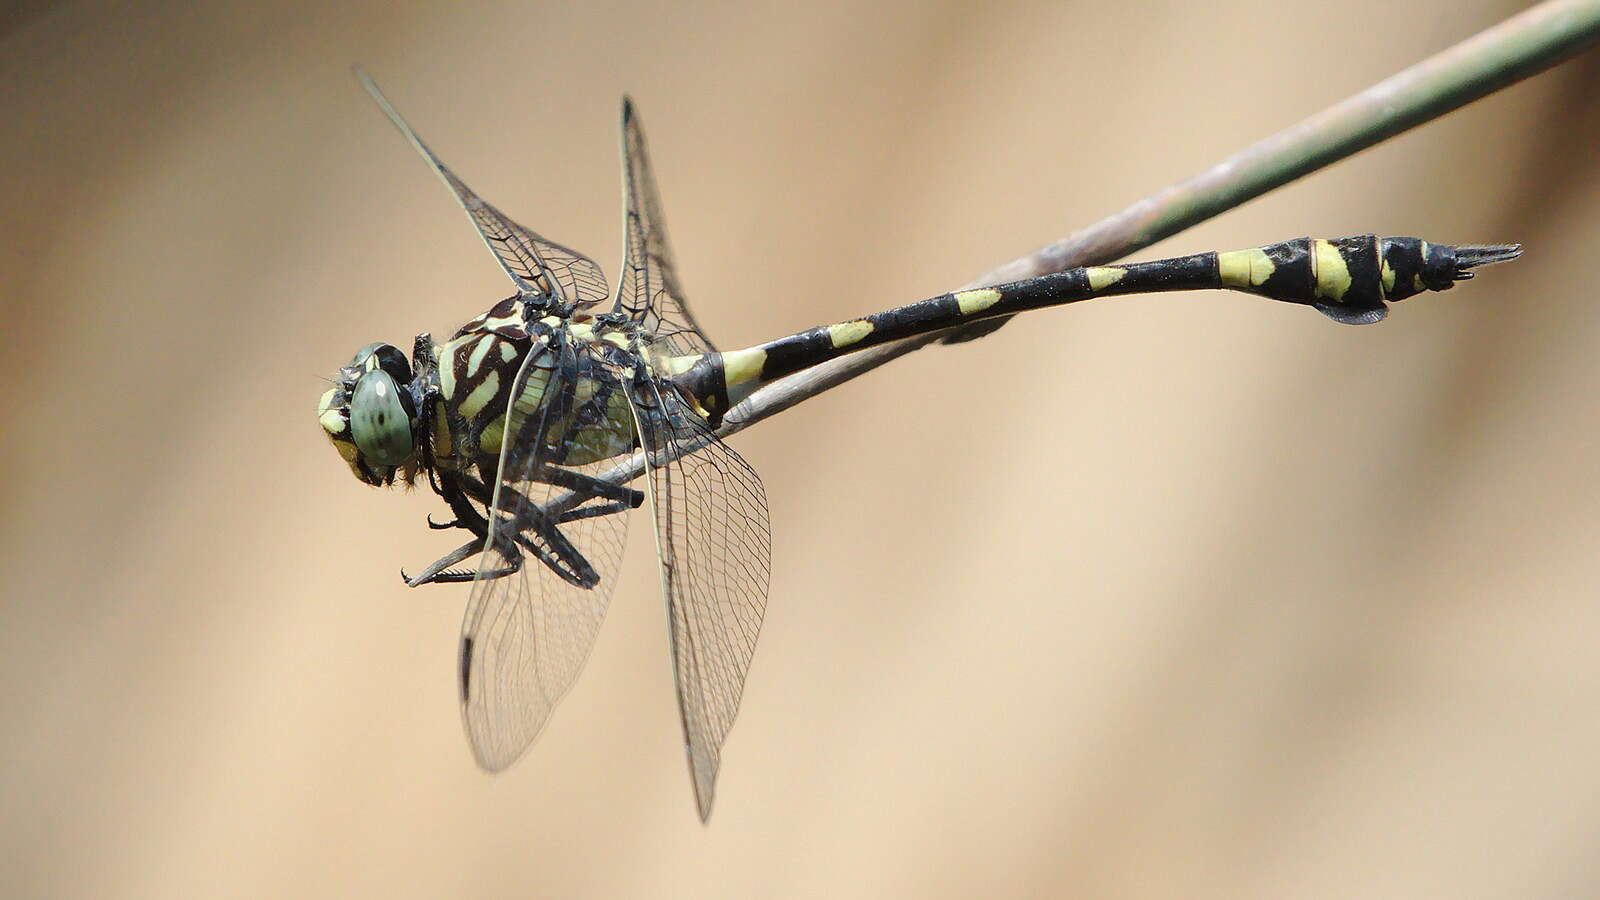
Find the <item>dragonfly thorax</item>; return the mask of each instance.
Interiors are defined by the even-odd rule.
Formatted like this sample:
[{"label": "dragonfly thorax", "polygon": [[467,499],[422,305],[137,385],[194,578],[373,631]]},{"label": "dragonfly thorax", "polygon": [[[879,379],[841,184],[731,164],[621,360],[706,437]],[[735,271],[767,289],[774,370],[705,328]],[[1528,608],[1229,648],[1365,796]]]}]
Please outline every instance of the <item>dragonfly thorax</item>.
[{"label": "dragonfly thorax", "polygon": [[523,432],[511,436],[513,458],[524,458],[539,444],[541,457],[569,465],[585,465],[630,451],[636,447],[635,427],[621,382],[631,358],[619,334],[586,317],[570,320],[521,305],[513,297],[468,323],[435,351],[431,377],[434,387],[426,393],[433,464],[454,472],[475,466],[486,481],[495,473],[505,440],[508,416]]}]

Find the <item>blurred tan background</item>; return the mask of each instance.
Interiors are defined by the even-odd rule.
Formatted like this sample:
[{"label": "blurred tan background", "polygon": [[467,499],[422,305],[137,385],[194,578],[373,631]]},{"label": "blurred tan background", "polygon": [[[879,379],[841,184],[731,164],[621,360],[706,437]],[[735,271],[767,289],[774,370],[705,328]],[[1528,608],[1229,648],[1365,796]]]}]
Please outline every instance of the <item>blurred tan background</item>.
[{"label": "blurred tan background", "polygon": [[401,3],[222,11],[183,4],[37,3],[13,8],[0,33],[0,260],[3,567],[0,894],[21,897],[967,897],[1580,897],[1600,892],[1600,498],[1596,498],[1600,65],[1583,58],[1153,248],[1147,256],[1362,231],[1529,245],[1526,258],[1448,294],[1407,301],[1381,327],[1340,328],[1305,310],[1219,294],[1108,302],[1032,316],[975,345],[923,351],[751,430],[734,441],[767,479],[776,545],[770,608],[708,829],[696,822],[680,741],[646,517],[636,515],[623,582],[589,667],[533,753],[500,778],[475,770],[458,723],[452,667],[465,588],[404,589],[396,574],[448,549],[422,522],[436,500],[359,486],[321,436],[312,410],[326,375],[364,343],[449,331],[508,291],[459,211],[347,73],[360,60],[449,164],[509,214],[615,268],[619,237],[615,119],[625,89],[642,104],[681,268],[702,321],[728,347],[940,292],[1189,173],[1515,11],[1509,2],[1350,0],[1338,9],[1224,0],[1211,4],[554,5]]}]

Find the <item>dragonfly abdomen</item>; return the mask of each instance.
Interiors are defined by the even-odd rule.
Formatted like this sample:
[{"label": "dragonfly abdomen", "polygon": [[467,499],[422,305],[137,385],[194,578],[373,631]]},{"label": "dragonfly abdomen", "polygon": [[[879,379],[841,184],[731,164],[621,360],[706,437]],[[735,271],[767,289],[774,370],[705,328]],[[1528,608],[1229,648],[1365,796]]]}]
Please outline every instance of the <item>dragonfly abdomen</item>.
[{"label": "dragonfly abdomen", "polygon": [[1302,238],[1251,249],[1217,253],[1220,286],[1276,299],[1310,305],[1339,322],[1362,325],[1381,320],[1387,313],[1386,305],[1428,290],[1448,290],[1455,282],[1472,276],[1465,268],[1500,259],[1477,260],[1485,253],[1516,253],[1512,248],[1458,248],[1409,237],[1382,237],[1363,235],[1329,240]]},{"label": "dragonfly abdomen", "polygon": [[725,410],[763,384],[860,349],[992,318],[1104,296],[1224,288],[1311,306],[1343,324],[1368,324],[1384,318],[1387,304],[1427,290],[1445,290],[1472,276],[1472,267],[1516,258],[1519,245],[1447,246],[1407,237],[1359,236],[1335,239],[1300,238],[1243,250],[1204,253],[1133,264],[1082,267],[1013,283],[949,293],[850,321],[810,329],[744,350],[674,361],[678,383],[713,409]]}]

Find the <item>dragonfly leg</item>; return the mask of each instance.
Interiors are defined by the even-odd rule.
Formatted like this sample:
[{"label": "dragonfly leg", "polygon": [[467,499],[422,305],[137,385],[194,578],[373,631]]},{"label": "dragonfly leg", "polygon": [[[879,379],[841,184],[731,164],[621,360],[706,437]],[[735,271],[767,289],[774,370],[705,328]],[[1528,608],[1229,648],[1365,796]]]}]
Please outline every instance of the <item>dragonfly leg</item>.
[{"label": "dragonfly leg", "polygon": [[[546,467],[533,475],[535,480],[569,489],[574,495],[556,509],[545,510],[557,514],[557,522],[563,522],[628,511],[643,505],[644,494],[640,491],[580,473]],[[464,474],[453,476],[461,480],[461,489],[469,496],[488,506],[490,493],[481,482]],[[502,484],[503,506],[521,503],[531,506],[537,505],[509,485]],[[455,527],[472,528],[471,524],[462,524],[459,515],[457,521],[450,523],[429,523],[430,527],[440,529]],[[597,498],[607,498],[607,503],[574,511],[573,507]],[[547,474],[551,476],[547,481],[543,476]],[[445,491],[439,493],[449,499]]]},{"label": "dragonfly leg", "polygon": [[[500,550],[509,565],[482,573],[484,578],[496,578],[520,572],[525,550],[565,581],[585,589],[596,587],[600,575],[557,526],[564,522],[623,512],[643,503],[642,493],[582,474],[546,467],[535,476],[549,475],[549,483],[575,491],[584,503],[592,499],[613,498],[594,506],[564,512],[555,518],[509,485],[501,484],[502,505],[523,510],[515,520],[506,516],[496,532],[515,536],[509,545],[503,543]],[[469,582],[479,577],[477,572],[451,569],[482,550],[488,534],[488,520],[472,505],[475,497],[486,505],[489,491],[481,482],[463,473],[452,473],[435,486],[438,494],[449,504],[457,518],[449,522],[426,521],[430,528],[441,530],[460,528],[472,532],[476,538],[436,561],[415,578],[401,574],[408,585]]]},{"label": "dragonfly leg", "polygon": [[611,501],[593,506],[569,510],[560,514],[557,521],[561,523],[626,512],[641,505],[642,498],[632,502],[623,500]]},{"label": "dragonfly leg", "polygon": [[602,479],[569,470],[547,465],[534,473],[534,477],[541,482],[587,494],[591,497],[601,498],[626,504],[626,509],[636,508],[643,504],[644,494],[640,491]]},{"label": "dragonfly leg", "polygon": [[[640,491],[590,476],[565,470],[547,469],[545,473],[551,476],[551,483],[572,491],[574,495],[570,501],[545,511],[556,515],[558,524],[606,515],[624,513],[643,504],[644,494]],[[583,506],[592,500],[602,501],[590,506]]]},{"label": "dragonfly leg", "polygon": [[[438,530],[461,528],[471,532],[475,536],[460,547],[431,564],[416,577],[411,577],[401,570],[402,579],[411,587],[434,583],[458,583],[472,581],[478,576],[478,572],[451,568],[482,551],[487,532],[487,522],[473,506],[468,492],[470,485],[465,488],[452,475],[434,483],[434,490],[449,504],[456,516],[450,523],[435,523],[429,515],[427,522],[429,527]],[[483,573],[486,578],[503,577],[521,570],[522,555],[514,551],[506,555],[510,565]]]},{"label": "dragonfly leg", "polygon": [[[475,580],[479,573],[451,568],[483,550],[481,541],[474,539],[432,563],[419,575],[411,577],[401,570],[401,577],[409,587],[417,587],[425,584],[469,582]],[[498,578],[513,574],[520,570],[523,558],[520,553],[510,559],[512,565],[484,573],[484,578]]]},{"label": "dragonfly leg", "polygon": [[[516,519],[507,518],[504,522],[517,545],[532,553],[540,562],[564,580],[578,587],[591,589],[599,584],[599,574],[577,548],[562,532],[546,513],[536,505],[528,505]],[[497,537],[504,536],[505,531],[497,529]],[[508,549],[515,552],[514,547]]]},{"label": "dragonfly leg", "polygon": [[[537,479],[565,489],[569,492],[566,496],[551,500],[541,507],[546,514],[555,516],[558,523],[562,523],[626,512],[642,505],[645,498],[643,492],[629,488],[625,485],[577,472],[546,466],[534,475]],[[592,500],[604,501],[591,506],[583,506]]]}]

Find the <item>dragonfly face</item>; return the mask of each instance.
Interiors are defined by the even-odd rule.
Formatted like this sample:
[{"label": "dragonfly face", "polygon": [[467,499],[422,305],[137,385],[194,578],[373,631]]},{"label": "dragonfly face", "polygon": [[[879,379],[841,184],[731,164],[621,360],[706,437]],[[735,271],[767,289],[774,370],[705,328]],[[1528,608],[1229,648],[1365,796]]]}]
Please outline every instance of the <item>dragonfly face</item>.
[{"label": "dragonfly face", "polygon": [[358,479],[371,486],[391,485],[398,475],[409,484],[418,469],[419,419],[411,367],[397,347],[379,342],[364,347],[339,372],[333,387],[324,392],[318,403],[318,421],[338,452]]}]

